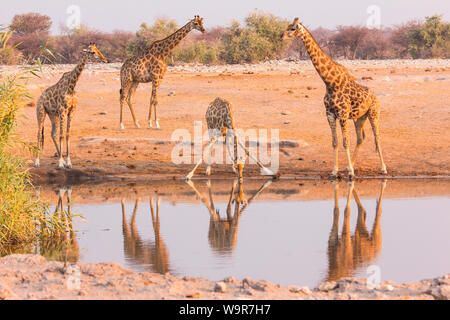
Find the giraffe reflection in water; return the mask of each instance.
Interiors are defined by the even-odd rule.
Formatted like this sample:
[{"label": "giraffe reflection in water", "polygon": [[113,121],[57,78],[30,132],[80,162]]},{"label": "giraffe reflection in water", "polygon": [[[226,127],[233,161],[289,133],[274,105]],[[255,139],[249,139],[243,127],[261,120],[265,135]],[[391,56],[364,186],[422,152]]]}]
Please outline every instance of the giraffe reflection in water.
[{"label": "giraffe reflection in water", "polygon": [[209,201],[196,187],[192,181],[187,181],[188,185],[192,188],[208,210],[210,217],[210,223],[208,235],[209,244],[214,251],[220,254],[228,254],[233,252],[236,246],[239,227],[240,218],[244,212],[249,206],[265,189],[271,185],[273,181],[270,180],[260,187],[252,197],[247,200],[245,198],[242,179],[241,181],[235,180],[231,189],[226,210],[226,218],[222,218],[219,210],[216,209],[213,198],[213,193],[210,180],[208,180],[207,185],[209,197]]},{"label": "giraffe reflection in water", "polygon": [[[49,259],[64,262],[69,262],[73,263],[79,261],[79,247],[75,232],[73,228],[73,217],[71,208],[72,204],[72,198],[71,200],[72,190],[71,186],[58,189],[58,200],[53,215],[59,218],[62,225],[66,228],[50,240],[43,240],[39,242],[39,254]],[[65,206],[64,201],[65,195],[66,197],[67,206]]]},{"label": "giraffe reflection in water", "polygon": [[[367,212],[362,205],[356,189],[354,182],[349,183],[346,207],[344,213],[343,227],[341,236],[339,236],[339,221],[340,217],[339,198],[339,187],[338,183],[334,182],[335,203],[332,229],[330,235],[328,249],[329,268],[328,272],[327,281],[334,281],[348,277],[353,277],[356,270],[361,267],[366,267],[373,263],[381,251],[382,245],[381,220],[382,210],[382,201],[386,184],[386,179],[381,184],[380,193],[376,208],[376,215],[371,233],[367,228],[366,223]],[[358,210],[358,214],[355,233],[352,237],[350,229],[351,203],[352,195],[354,196]]]},{"label": "giraffe reflection in water", "polygon": [[136,199],[130,222],[127,221],[125,203],[123,199],[121,203],[122,205],[123,232],[124,242],[124,252],[126,257],[137,264],[142,265],[147,265],[151,266],[152,270],[159,273],[164,274],[170,271],[168,250],[161,236],[160,228],[159,207],[160,209],[161,198],[150,198],[150,209],[154,233],[154,241],[143,241],[138,232],[136,225],[136,217],[139,205],[139,199]]}]

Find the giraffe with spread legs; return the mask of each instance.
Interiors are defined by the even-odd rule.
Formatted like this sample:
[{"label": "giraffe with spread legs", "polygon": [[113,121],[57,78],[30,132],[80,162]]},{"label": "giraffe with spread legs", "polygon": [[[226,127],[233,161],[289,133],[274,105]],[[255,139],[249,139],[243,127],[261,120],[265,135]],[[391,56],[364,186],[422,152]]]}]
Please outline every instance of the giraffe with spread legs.
[{"label": "giraffe with spread legs", "polygon": [[[380,142],[379,124],[380,118],[380,104],[378,99],[372,90],[356,82],[355,78],[351,76],[347,69],[334,61],[322,50],[306,27],[296,18],[293,23],[289,25],[287,29],[284,33],[282,39],[300,37],[303,42],[315,68],[326,85],[326,95],[324,101],[326,109],[327,118],[332,131],[334,155],[335,155],[335,165],[332,174],[333,178],[337,176],[339,171],[338,160],[338,143],[336,122],[339,121],[342,130],[344,149],[345,147],[348,163],[348,170],[350,178],[354,177],[354,166],[358,152],[365,138],[364,126],[368,118],[370,122],[374,133],[376,147],[381,163],[381,172],[387,175],[387,170],[383,158]],[[355,125],[357,137],[357,145],[352,159],[350,152],[349,136],[349,120],[353,120]]]},{"label": "giraffe with spread legs", "polygon": [[[36,167],[40,167],[40,154],[43,150],[44,144],[44,123],[46,115],[49,116],[52,126],[52,138],[56,148],[59,159],[58,164],[58,169],[72,168],[70,156],[70,130],[72,118],[78,102],[75,91],[75,87],[86,65],[91,58],[97,56],[106,63],[108,62],[101,52],[96,48],[95,44],[91,43],[88,48],[82,51],[80,60],[73,71],[65,73],[59,81],[53,86],[45,90],[40,97],[37,103],[37,112],[38,132],[37,136],[38,144],[38,150],[35,162]],[[66,141],[66,161],[64,161],[63,154],[63,144],[64,134]],[[67,123],[66,131],[64,133],[64,127]],[[59,128],[59,142],[57,133]]]},{"label": "giraffe with spread legs", "polygon": [[227,254],[232,252],[236,248],[240,219],[244,212],[251,204],[255,200],[272,184],[273,180],[269,180],[262,185],[250,198],[246,199],[243,188],[243,182],[236,180],[233,183],[226,209],[226,219],[222,218],[219,211],[215,207],[212,188],[210,180],[208,180],[207,185],[209,197],[209,201],[196,187],[192,181],[187,182],[197,195],[206,207],[210,215],[210,223],[208,237],[211,247],[214,251]]},{"label": "giraffe with spread legs", "polygon": [[137,88],[140,83],[152,83],[152,93],[148,121],[148,127],[153,129],[153,121],[152,116],[153,110],[156,129],[161,129],[157,115],[158,97],[158,89],[167,70],[167,66],[165,60],[172,50],[194,29],[206,34],[206,32],[203,26],[203,19],[196,15],[195,18],[173,34],[166,38],[158,41],[153,42],[145,52],[138,54],[126,60],[121,69],[120,110],[120,129],[124,131],[123,116],[123,108],[125,101],[128,105],[136,127],[141,128],[136,116],[133,103],[133,98]]},{"label": "giraffe with spread legs", "polygon": [[[261,169],[261,174],[267,176],[274,176],[274,173],[263,165],[260,161],[253,157],[246,147],[240,142],[236,131],[236,127],[234,119],[234,115],[231,103],[222,98],[216,98],[210,105],[207,110],[206,117],[210,139],[208,146],[206,147],[200,160],[191,172],[187,177],[186,180],[191,180],[199,166],[205,161],[205,157],[210,155],[212,148],[219,138],[223,137],[226,139],[228,136],[233,137],[234,153],[233,166],[233,170],[238,173],[241,182],[243,178],[243,171],[245,162],[245,158],[240,157],[238,153],[238,145],[242,148],[250,158],[256,162]],[[206,173],[208,176],[211,175],[211,166],[209,163]],[[231,151],[228,149],[229,145],[227,142],[227,153],[231,158]]]}]

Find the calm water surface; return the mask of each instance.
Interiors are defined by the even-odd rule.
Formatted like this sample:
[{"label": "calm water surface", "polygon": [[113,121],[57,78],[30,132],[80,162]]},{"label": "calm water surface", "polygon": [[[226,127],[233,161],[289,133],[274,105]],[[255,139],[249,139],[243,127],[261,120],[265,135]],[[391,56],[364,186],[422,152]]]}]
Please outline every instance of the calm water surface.
[{"label": "calm water surface", "polygon": [[[406,282],[441,276],[450,272],[450,210],[450,197],[406,198],[397,199],[386,197],[384,183],[374,184],[377,196],[360,198],[356,182],[347,207],[350,186],[341,183],[339,190],[325,197],[332,200],[299,201],[263,201],[264,186],[247,206],[240,204],[240,214],[235,210],[237,203],[231,203],[228,218],[226,201],[214,203],[214,192],[203,194],[196,188],[191,200],[174,204],[162,198],[144,198],[120,202],[91,204],[74,204],[71,208],[72,213],[82,214],[84,220],[75,219],[74,224],[77,230],[76,242],[79,248],[79,260],[84,263],[117,262],[136,272],[155,272],[220,280],[230,276],[241,279],[247,277],[259,280],[266,280],[283,285],[306,285],[313,287],[326,280],[336,280],[343,277],[368,277],[367,268],[372,265],[380,267],[382,280]],[[245,194],[249,199],[255,194]]]}]

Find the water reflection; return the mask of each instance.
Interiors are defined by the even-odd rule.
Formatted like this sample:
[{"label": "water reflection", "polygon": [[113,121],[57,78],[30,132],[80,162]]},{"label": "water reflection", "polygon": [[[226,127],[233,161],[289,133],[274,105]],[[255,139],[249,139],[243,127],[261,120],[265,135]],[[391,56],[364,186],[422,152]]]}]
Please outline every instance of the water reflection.
[{"label": "water reflection", "polygon": [[[74,263],[78,261],[80,256],[77,238],[73,227],[72,202],[71,197],[72,191],[72,187],[62,187],[54,191],[58,198],[57,203],[53,212],[53,216],[57,217],[62,227],[62,231],[56,234],[51,239],[45,238],[41,239],[36,243],[31,243],[20,246],[0,247],[0,256],[5,256],[11,254],[38,254],[55,261]],[[37,191],[37,197],[39,197],[39,191]]]},{"label": "water reflection", "polygon": [[244,189],[242,181],[235,180],[230,192],[226,210],[226,218],[222,218],[219,210],[216,209],[214,202],[212,189],[210,180],[208,180],[207,184],[209,200],[198,190],[192,181],[187,181],[188,185],[192,188],[208,210],[210,217],[210,222],[208,236],[210,247],[216,252],[223,255],[232,253],[236,246],[239,227],[239,223],[241,216],[253,201],[268,187],[272,184],[272,179],[263,184],[251,198],[247,199],[245,197]]},{"label": "water reflection", "polygon": [[[74,217],[76,237],[69,232],[61,235],[62,241],[36,244],[31,248],[16,248],[8,253],[39,253],[51,259],[62,261],[80,261],[84,263],[116,262],[136,272],[154,272],[219,280],[227,277],[263,279],[284,285],[303,285],[314,286],[323,281],[333,281],[345,277],[367,277],[366,268],[372,264],[382,266],[384,279],[400,282],[415,281],[445,274],[450,266],[449,257],[441,253],[450,245],[448,233],[450,218],[446,209],[450,200],[443,190],[434,197],[423,193],[424,183],[390,181],[388,187],[385,181],[367,181],[348,184],[313,181],[258,181],[246,180],[244,184],[237,181],[217,181],[211,180],[186,183],[167,182],[162,184],[123,186],[109,185],[92,188],[78,187],[57,189],[55,198],[52,190],[44,190],[47,199],[53,199],[52,214],[68,218],[75,212],[87,220],[80,222]],[[398,228],[407,218],[409,228]],[[432,232],[432,236],[416,237],[426,232]],[[72,205],[72,195],[77,197]]]},{"label": "water reflection", "polygon": [[[328,253],[329,267],[327,281],[335,281],[347,277],[352,277],[357,269],[364,266],[369,266],[376,258],[381,251],[382,245],[381,219],[382,209],[382,201],[387,182],[385,180],[381,182],[380,192],[376,207],[376,214],[374,224],[371,232],[369,232],[366,223],[367,212],[362,205],[354,182],[349,183],[348,187],[347,200],[344,215],[343,226],[341,236],[339,236],[339,223],[340,219],[339,196],[339,185],[334,181],[334,198],[335,204],[333,214],[333,223],[328,244]],[[358,210],[358,216],[354,235],[352,237],[350,227],[351,206],[352,194],[355,199]]]},{"label": "water reflection", "polygon": [[121,203],[122,211],[122,223],[124,246],[124,252],[127,259],[131,260],[134,264],[152,266],[154,272],[157,272],[163,274],[169,272],[169,253],[162,237],[161,238],[159,211],[161,199],[158,197],[150,199],[150,209],[154,234],[154,241],[143,241],[138,232],[136,225],[136,219],[139,203],[139,199],[136,199],[130,223],[127,221],[125,203],[123,199]]}]

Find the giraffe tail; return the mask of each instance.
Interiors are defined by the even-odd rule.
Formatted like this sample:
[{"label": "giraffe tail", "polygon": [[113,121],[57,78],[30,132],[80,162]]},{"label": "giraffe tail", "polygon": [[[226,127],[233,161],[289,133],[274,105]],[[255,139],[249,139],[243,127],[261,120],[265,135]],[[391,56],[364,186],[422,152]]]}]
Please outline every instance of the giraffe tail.
[{"label": "giraffe tail", "polygon": [[44,125],[42,128],[41,135],[41,146],[39,146],[41,149],[42,151],[44,147],[44,137],[45,139],[44,131],[44,127],[45,129]]}]

